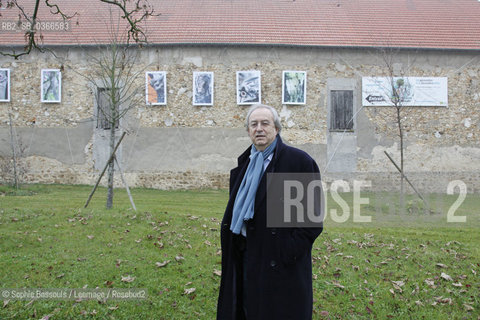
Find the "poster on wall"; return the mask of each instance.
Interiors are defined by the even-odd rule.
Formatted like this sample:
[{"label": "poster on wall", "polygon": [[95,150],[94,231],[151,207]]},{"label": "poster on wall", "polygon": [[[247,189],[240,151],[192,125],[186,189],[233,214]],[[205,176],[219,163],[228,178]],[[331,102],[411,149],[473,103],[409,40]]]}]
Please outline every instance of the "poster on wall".
[{"label": "poster on wall", "polygon": [[402,106],[448,106],[448,77],[362,77],[362,102],[363,106],[393,106],[397,105]]},{"label": "poster on wall", "polygon": [[282,104],[306,104],[306,71],[283,71],[282,84]]},{"label": "poster on wall", "polygon": [[9,102],[10,100],[10,70],[8,69],[0,69],[0,102]]},{"label": "poster on wall", "polygon": [[61,73],[59,69],[41,69],[41,102],[50,103],[57,103],[61,102]]},{"label": "poster on wall", "polygon": [[149,105],[166,105],[166,71],[146,71],[146,103]]},{"label": "poster on wall", "polygon": [[248,105],[257,103],[261,103],[261,75],[260,71],[252,70],[248,71],[236,71],[237,99],[237,105]]},{"label": "poster on wall", "polygon": [[193,105],[213,105],[213,88],[214,76],[213,72],[193,72]]}]

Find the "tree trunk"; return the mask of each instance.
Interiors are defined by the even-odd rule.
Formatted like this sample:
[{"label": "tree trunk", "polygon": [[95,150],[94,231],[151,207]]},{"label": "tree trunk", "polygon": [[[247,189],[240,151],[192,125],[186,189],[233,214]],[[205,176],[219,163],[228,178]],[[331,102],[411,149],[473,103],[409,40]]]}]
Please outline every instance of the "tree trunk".
[{"label": "tree trunk", "polygon": [[[113,191],[114,179],[114,160],[115,156],[111,160],[109,164],[108,171],[108,187],[106,208],[111,210],[113,203],[113,197],[114,189]],[[112,154],[114,150],[115,146],[115,130],[116,122],[114,119],[112,122],[111,120],[110,137],[110,154]]]},{"label": "tree trunk", "polygon": [[9,120],[10,136],[10,140],[12,151],[13,168],[14,172],[14,185],[15,189],[19,190],[19,182],[17,168],[17,157],[14,139],[13,130],[13,125],[11,112],[9,112]]},{"label": "tree trunk", "polygon": [[403,132],[401,120],[401,106],[396,106],[397,112],[397,122],[399,131],[400,145],[400,168],[402,175],[401,173],[400,195],[400,205],[402,214],[405,208],[405,196],[404,175],[404,159]]}]

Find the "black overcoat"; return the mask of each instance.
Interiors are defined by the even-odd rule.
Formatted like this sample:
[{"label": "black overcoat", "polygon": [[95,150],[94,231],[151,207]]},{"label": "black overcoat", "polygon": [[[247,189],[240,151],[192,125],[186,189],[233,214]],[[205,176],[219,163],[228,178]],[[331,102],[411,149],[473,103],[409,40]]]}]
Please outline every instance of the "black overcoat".
[{"label": "black overcoat", "polygon": [[[285,145],[279,135],[277,145],[273,157],[262,178],[257,191],[255,202],[254,216],[247,224],[247,260],[246,273],[249,280],[246,295],[247,299],[248,320],[253,319],[292,319],[299,320],[312,318],[312,276],[311,253],[312,244],[322,231],[322,227],[316,228],[266,228],[266,176],[268,172],[288,173],[305,172],[319,172],[318,166],[308,154],[298,149]],[[249,162],[250,147],[238,159],[238,166],[230,171],[230,195],[221,226],[222,271],[217,310],[217,319],[243,319],[242,304],[242,258],[237,243],[238,236],[233,234],[230,230],[234,201],[239,187]]]}]

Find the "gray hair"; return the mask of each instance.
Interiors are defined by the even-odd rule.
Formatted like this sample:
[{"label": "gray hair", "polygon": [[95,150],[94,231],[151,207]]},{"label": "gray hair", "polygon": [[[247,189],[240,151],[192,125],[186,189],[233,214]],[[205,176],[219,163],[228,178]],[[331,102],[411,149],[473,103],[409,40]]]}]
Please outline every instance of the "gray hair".
[{"label": "gray hair", "polygon": [[250,116],[252,113],[254,111],[261,108],[268,109],[272,114],[274,120],[274,124],[279,134],[281,131],[282,127],[281,123],[280,118],[276,110],[276,109],[271,106],[262,104],[253,104],[249,109],[247,113],[246,120],[246,127],[248,131],[248,129]]}]

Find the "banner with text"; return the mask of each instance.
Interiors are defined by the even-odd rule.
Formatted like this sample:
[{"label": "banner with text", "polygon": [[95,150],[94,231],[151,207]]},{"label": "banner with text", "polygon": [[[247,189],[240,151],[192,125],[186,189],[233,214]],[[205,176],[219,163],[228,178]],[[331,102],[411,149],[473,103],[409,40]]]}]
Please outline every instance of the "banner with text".
[{"label": "banner with text", "polygon": [[362,106],[448,106],[448,77],[362,77]]}]

